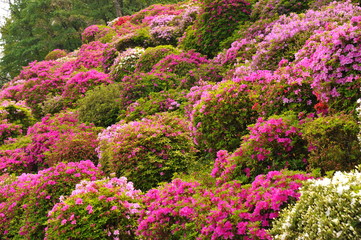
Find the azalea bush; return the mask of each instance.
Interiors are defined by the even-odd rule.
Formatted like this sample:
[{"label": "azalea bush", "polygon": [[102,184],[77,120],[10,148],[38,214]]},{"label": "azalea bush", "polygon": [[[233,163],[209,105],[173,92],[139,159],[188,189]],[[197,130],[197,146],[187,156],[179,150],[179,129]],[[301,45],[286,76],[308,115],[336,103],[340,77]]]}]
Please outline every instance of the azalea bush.
[{"label": "azalea bush", "polygon": [[[335,27],[328,31],[321,32],[314,34],[301,50],[296,54],[295,67],[303,70],[305,75],[309,80],[314,91],[320,101],[326,103],[336,110],[343,111],[354,111],[358,97],[358,93],[360,86],[358,81],[360,68],[359,55],[360,23],[360,17],[352,17],[351,21],[340,26]],[[320,54],[322,51],[322,57]]]},{"label": "azalea bush", "polygon": [[5,120],[10,123],[16,124],[21,126],[21,127],[24,131],[30,126],[34,124],[36,120],[35,119],[32,113],[30,108],[28,107],[24,101],[17,102],[9,100],[4,100],[0,102],[0,120]]},{"label": "azalea bush", "polygon": [[117,122],[118,118],[121,108],[122,104],[121,99],[121,95],[122,87],[117,83],[113,84],[97,86],[92,90],[86,92],[85,96],[76,103],[79,114],[79,120],[82,122],[92,123],[96,126],[105,127],[109,126]]},{"label": "azalea bush", "polygon": [[136,68],[136,64],[138,60],[144,52],[144,48],[137,47],[135,48],[130,48],[120,53],[116,59],[115,59],[110,72],[114,79],[120,81],[124,76],[129,75],[134,72],[135,68]]},{"label": "azalea bush", "polygon": [[275,221],[273,226],[270,231],[274,239],[320,239],[324,240],[329,239],[357,239],[361,237],[359,225],[360,221],[360,191],[361,173],[357,170],[349,172],[336,172],[333,177],[307,181],[300,191],[302,196],[295,204],[291,205],[281,213],[279,218]]},{"label": "azalea bush", "polygon": [[[166,56],[153,66],[152,72],[156,72],[157,71],[171,73],[176,74],[176,75],[181,77],[185,76],[189,74],[191,70],[197,69],[200,65],[209,63],[208,59],[204,56],[196,52],[191,50],[191,51],[170,54]],[[189,85],[193,84],[192,82],[187,84]]]},{"label": "azalea bush", "polygon": [[187,101],[186,95],[188,91],[184,90],[182,91],[172,89],[165,91],[151,93],[146,97],[138,99],[137,101],[129,105],[126,110],[121,112],[119,118],[124,120],[131,121],[137,120],[157,113],[164,112],[169,112],[178,111],[182,112],[184,103],[188,102]]},{"label": "azalea bush", "polygon": [[335,114],[337,115],[323,116],[319,117],[311,121],[307,121],[304,125],[302,131],[303,137],[307,142],[310,153],[308,159],[309,164],[311,168],[320,168],[323,172],[335,170],[350,170],[360,163],[360,159],[361,155],[359,142],[357,137],[359,132],[359,125],[352,115],[344,114]]},{"label": "azalea bush", "polygon": [[144,52],[140,57],[136,64],[136,71],[141,72],[149,72],[153,69],[151,68],[162,59],[168,55],[174,53],[176,54],[180,51],[170,45],[158,45],[160,46],[146,48]]},{"label": "azalea bush", "polygon": [[75,186],[75,190],[68,196],[62,196],[59,203],[56,203],[48,214],[48,219],[46,223],[46,228],[45,239],[49,240],[54,239],[58,239],[60,235],[62,238],[91,239],[135,239],[134,232],[136,228],[136,223],[137,217],[141,208],[140,201],[141,192],[133,188],[133,184],[124,177],[120,178],[106,178],[95,181],[84,180]]},{"label": "azalea bush", "polygon": [[281,209],[298,199],[300,195],[298,189],[302,186],[302,182],[310,177],[301,173],[284,171],[280,172],[274,171],[264,175],[258,176],[251,185],[243,186],[237,181],[228,182],[216,188],[206,188],[195,181],[185,181],[177,179],[156,189],[152,189],[145,195],[144,200],[145,209],[141,213],[137,234],[143,239],[237,239],[241,238],[258,239],[271,239],[271,235],[266,231],[271,225],[272,220],[277,217]]},{"label": "azalea bush", "polygon": [[253,5],[251,17],[254,19],[265,18],[271,18],[280,15],[292,13],[299,13],[307,9],[308,8],[311,1],[303,1],[301,2],[293,0],[259,0]]},{"label": "azalea bush", "polygon": [[136,188],[143,190],[147,190],[158,185],[158,183],[171,180],[174,173],[178,172],[182,173],[187,171],[194,161],[196,151],[193,145],[189,130],[189,123],[176,115],[166,114],[159,115],[151,116],[140,121],[135,121],[127,123],[122,121],[109,127],[99,135],[100,144],[98,150],[100,162],[105,172],[110,173],[114,172],[118,176],[124,176],[134,183]]},{"label": "azalea bush", "polygon": [[90,161],[83,161],[76,163],[61,163],[53,167],[40,171],[36,174],[23,174],[14,179],[10,180],[6,183],[0,185],[1,198],[0,209],[1,222],[0,227],[0,235],[1,239],[18,239],[22,238],[31,239],[43,239],[45,235],[45,227],[48,211],[50,211],[58,200],[60,196],[70,194],[75,185],[81,181],[86,179],[94,181],[103,177],[103,172]]},{"label": "azalea bush", "polygon": [[33,172],[46,167],[52,166],[60,162],[80,161],[90,159],[97,163],[97,156],[95,149],[97,146],[97,135],[99,130],[92,125],[88,125],[80,123],[76,113],[68,112],[64,112],[51,117],[49,115],[43,118],[42,121],[29,128],[26,136],[29,140],[24,145],[20,144],[19,148],[8,148],[0,153],[1,165],[1,171],[10,172],[17,172],[17,168],[24,169],[25,172]]},{"label": "azalea bush", "polygon": [[46,55],[44,59],[47,61],[48,60],[55,60],[66,56],[67,54],[68,53],[64,50],[60,49],[54,49],[54,50],[50,52]]},{"label": "azalea bush", "polygon": [[10,123],[6,120],[0,120],[0,145],[4,144],[5,141],[10,138],[14,138],[20,135],[22,135],[22,126],[11,123]]},{"label": "azalea bush", "polygon": [[183,45],[185,49],[195,49],[199,52],[208,56],[215,56],[219,50],[219,46],[220,42],[229,37],[235,29],[239,22],[247,21],[251,12],[250,9],[250,3],[242,0],[219,0],[215,1],[207,0],[201,0],[201,10],[194,27],[188,29],[186,37],[183,41]]},{"label": "azalea bush", "polygon": [[70,102],[74,102],[78,99],[82,97],[87,91],[93,88],[98,85],[105,84],[109,84],[113,83],[111,77],[107,74],[92,69],[86,72],[81,72],[77,73],[69,79],[66,83],[62,94],[62,98]]},{"label": "azalea bush", "polygon": [[116,35],[116,31],[110,27],[101,25],[92,25],[84,29],[84,30],[82,34],[82,42],[86,44],[93,41],[99,41],[103,43],[110,42],[115,35]]},{"label": "azalea bush", "polygon": [[181,80],[175,74],[169,73],[159,72],[145,73],[139,72],[141,73],[135,73],[129,76],[125,76],[120,84],[122,88],[121,95],[123,106],[124,108],[138,99],[143,97],[147,97],[150,93],[155,92],[166,91],[164,90],[174,89],[178,88],[181,84]]},{"label": "azalea bush", "polygon": [[231,154],[220,150],[217,155],[212,172],[212,176],[217,178],[219,183],[237,179],[246,182],[252,181],[257,175],[266,173],[269,171],[280,170],[286,168],[293,170],[305,170],[307,165],[307,155],[308,153],[305,140],[302,139],[301,126],[297,117],[293,114],[281,116],[274,116],[268,119],[259,118],[255,124],[248,126],[249,134],[244,136],[240,147]]},{"label": "azalea bush", "polygon": [[247,126],[255,121],[255,112],[252,107],[248,94],[249,90],[249,86],[240,82],[230,81],[222,81],[209,90],[202,93],[200,100],[196,101],[190,116],[194,131],[196,144],[200,149],[214,152],[223,149],[231,151],[235,150],[239,146],[242,136],[247,133]]},{"label": "azalea bush", "polygon": [[[320,31],[330,30],[338,25],[342,25],[350,21],[352,17],[360,15],[361,8],[352,4],[349,2],[339,2],[335,1],[329,5],[324,7],[317,11],[313,10],[309,10],[303,14],[297,14],[293,13],[289,16],[284,15],[274,22],[271,27],[262,40],[258,42],[256,47],[257,51],[252,57],[251,69],[273,70],[277,69],[277,64],[283,59],[293,61],[299,53],[298,52],[310,37],[315,34],[318,35]],[[298,59],[302,60],[307,55],[304,55]],[[300,6],[297,3],[292,5],[294,7]],[[307,4],[307,0],[299,4]],[[263,2],[264,1],[259,1],[256,5]],[[329,25],[331,21],[333,25]],[[331,35],[335,35],[333,32]],[[332,51],[338,51],[333,49]]]}]

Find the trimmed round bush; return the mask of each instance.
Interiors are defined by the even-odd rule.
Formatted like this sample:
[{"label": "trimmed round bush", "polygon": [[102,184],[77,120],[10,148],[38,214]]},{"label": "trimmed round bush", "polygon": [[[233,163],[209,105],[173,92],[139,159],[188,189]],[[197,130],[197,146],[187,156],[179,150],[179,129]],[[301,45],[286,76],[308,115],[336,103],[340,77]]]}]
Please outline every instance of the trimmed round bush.
[{"label": "trimmed round bush", "polygon": [[201,14],[199,15],[193,28],[188,28],[185,39],[183,39],[182,46],[186,49],[195,49],[196,51],[211,57],[215,56],[220,49],[220,44],[222,41],[230,36],[240,22],[247,21],[251,12],[250,9],[251,7],[249,2],[242,0],[201,0]]},{"label": "trimmed round bush", "polygon": [[186,94],[189,92],[185,90],[182,91],[171,89],[170,90],[153,93],[151,93],[146,97],[138,99],[137,101],[129,105],[125,111],[120,114],[119,118],[128,121],[132,121],[143,118],[156,113],[165,112],[174,112],[172,111],[182,112],[184,103],[187,102]]},{"label": "trimmed round bush", "polygon": [[302,12],[308,8],[311,1],[281,0],[258,0],[252,7],[251,19],[261,19],[272,18],[280,15],[292,13],[298,13]]},{"label": "trimmed round bush", "polygon": [[309,80],[312,88],[320,102],[326,103],[336,110],[350,112],[355,110],[356,102],[359,97],[361,63],[360,54],[361,25],[360,21],[361,17],[352,17],[350,22],[340,26],[334,27],[330,30],[316,33],[311,37],[300,51],[296,54],[295,67],[304,72],[304,76]]},{"label": "trimmed round bush", "polygon": [[200,65],[209,63],[209,60],[205,57],[198,53],[192,50],[186,52],[177,53],[173,53],[166,56],[153,66],[152,72],[158,72],[156,71],[171,73],[175,74],[180,77],[188,75],[191,70],[196,69],[200,66]]},{"label": "trimmed round bush", "polygon": [[54,49],[54,50],[50,52],[45,56],[44,60],[48,61],[49,60],[56,60],[60,58],[64,57],[68,54],[67,53],[65,50],[59,49]]},{"label": "trimmed round bush", "polygon": [[121,98],[124,109],[126,107],[140,98],[147,97],[150,93],[154,92],[167,91],[165,90],[180,88],[181,84],[181,80],[175,74],[169,73],[160,72],[144,73],[140,72],[129,76],[125,76],[120,84],[122,88]]},{"label": "trimmed round bush", "polygon": [[5,141],[11,138],[14,138],[18,136],[22,135],[22,126],[11,123],[10,123],[6,120],[0,120],[0,145],[4,144]]},{"label": "trimmed round bush", "polygon": [[190,116],[192,122],[196,143],[199,149],[215,152],[222,149],[233,151],[240,145],[241,137],[247,133],[247,126],[255,121],[255,112],[252,108],[252,104],[248,95],[249,90],[249,86],[240,82],[230,81],[223,81],[214,86],[209,90],[203,92],[200,99],[194,103],[192,112]]},{"label": "trimmed round bush", "polygon": [[136,121],[127,123],[123,121],[109,127],[99,135],[100,144],[98,149],[100,162],[105,172],[110,173],[114,172],[118,176],[124,176],[134,183],[135,187],[145,191],[158,185],[158,183],[171,180],[175,172],[184,173],[191,166],[195,156],[195,151],[189,131],[189,123],[183,119],[171,114],[159,114],[140,121]]},{"label": "trimmed round bush", "polygon": [[145,207],[142,211],[137,232],[140,238],[148,240],[175,239],[271,239],[271,235],[266,231],[282,209],[300,197],[298,190],[309,176],[296,172],[280,172],[274,171],[264,175],[259,175],[251,185],[243,186],[237,181],[228,182],[215,188],[206,188],[195,181],[185,181],[177,179],[156,189],[150,190],[144,197],[144,203]]},{"label": "trimmed round bush", "polygon": [[332,178],[326,178],[308,181],[301,189],[301,197],[295,204],[290,206],[281,213],[279,218],[275,221],[273,226],[270,231],[274,239],[278,240],[285,239],[318,239],[322,240],[335,239],[361,239],[360,222],[361,197],[360,194],[361,174],[358,170],[349,172],[336,172]]},{"label": "trimmed round bush", "polygon": [[172,54],[176,54],[180,51],[170,45],[159,45],[159,46],[147,48],[143,54],[140,57],[137,63],[136,64],[136,71],[139,72],[149,72],[151,71],[153,66],[166,56]]},{"label": "trimmed round bush", "polygon": [[84,29],[84,30],[82,34],[82,42],[86,44],[93,41],[99,41],[103,43],[110,42],[115,35],[116,37],[116,33],[115,30],[110,27],[101,25],[92,25]]},{"label": "trimmed round bush", "polygon": [[72,112],[63,112],[52,117],[49,114],[33,126],[29,128],[26,137],[31,140],[19,145],[19,148],[15,148],[5,149],[0,155],[1,162],[0,167],[0,171],[11,172],[23,169],[27,172],[35,172],[45,167],[49,167],[59,163],[59,161],[65,162],[87,160],[92,160],[96,163],[98,159],[95,150],[98,143],[97,137],[99,130],[92,125],[86,125],[79,122],[77,114]]},{"label": "trimmed round bush", "polygon": [[82,122],[92,123],[96,126],[105,127],[112,125],[118,121],[118,116],[122,106],[121,99],[121,91],[122,89],[119,83],[113,83],[115,84],[97,86],[92,90],[88,91],[83,98],[79,99],[77,103],[76,103],[79,114],[79,120]]},{"label": "trimmed round bush", "polygon": [[236,179],[248,183],[258,175],[267,173],[269,171],[280,170],[286,168],[290,170],[305,170],[307,165],[307,145],[306,141],[302,139],[301,126],[296,115],[291,114],[282,116],[274,116],[268,119],[259,118],[255,124],[248,126],[249,134],[244,136],[240,147],[231,155],[223,151],[219,151],[211,174],[218,179],[218,182],[224,182]]},{"label": "trimmed round bush", "polygon": [[63,98],[70,102],[73,102],[82,97],[87,91],[92,89],[93,88],[98,85],[105,84],[109,84],[113,83],[113,81],[109,75],[102,72],[98,72],[98,71],[93,69],[86,72],[81,72],[77,73],[66,82],[62,95]]},{"label": "trimmed round bush", "polygon": [[0,239],[44,239],[45,233],[45,226],[47,219],[47,215],[61,195],[69,195],[74,188],[76,184],[85,179],[94,180],[104,177],[103,173],[89,160],[76,163],[61,163],[53,167],[40,171],[36,174],[23,174],[7,184],[0,184],[0,195],[3,199],[0,204],[0,215],[1,219],[0,230]]},{"label": "trimmed round bush", "polygon": [[120,178],[107,178],[95,181],[90,181],[84,180],[77,184],[70,196],[60,198],[60,202],[54,205],[51,211],[49,211],[46,227],[45,239],[49,240],[54,239],[59,239],[60,236],[65,239],[136,239],[134,234],[137,224],[137,218],[140,208],[140,191],[133,188],[133,184],[124,177]]},{"label": "trimmed round bush", "polygon": [[361,158],[360,146],[358,141],[359,125],[355,118],[351,115],[341,113],[336,115],[324,116],[319,117],[311,121],[306,122],[303,126],[302,133],[303,138],[307,141],[309,153],[308,161],[309,167],[313,169],[320,168],[323,173],[328,171],[339,170],[352,170],[356,165],[360,164]]},{"label": "trimmed round bush", "polygon": [[110,69],[110,73],[113,77],[115,80],[120,81],[124,76],[129,75],[134,72],[135,68],[136,68],[136,64],[141,56],[144,52],[144,48],[136,47],[134,48],[129,48],[126,50],[120,53],[116,59],[115,59],[113,64]]}]

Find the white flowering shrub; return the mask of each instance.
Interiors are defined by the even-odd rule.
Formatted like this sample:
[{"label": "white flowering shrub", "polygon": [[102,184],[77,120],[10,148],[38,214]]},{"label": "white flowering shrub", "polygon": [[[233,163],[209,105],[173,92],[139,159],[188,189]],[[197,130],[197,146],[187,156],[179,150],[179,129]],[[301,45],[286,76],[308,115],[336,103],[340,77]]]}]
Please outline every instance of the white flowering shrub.
[{"label": "white flowering shrub", "polygon": [[110,68],[110,72],[116,81],[120,81],[123,77],[130,74],[134,72],[136,65],[137,62],[143,53],[144,53],[145,49],[140,47],[135,47],[137,48],[129,48],[118,55],[113,64]]},{"label": "white flowering shrub", "polygon": [[361,165],[359,169],[351,172],[336,172],[332,178],[326,178],[315,180],[309,180],[303,186],[301,190],[301,196],[299,200],[282,212],[279,219],[275,221],[270,233],[274,236],[274,239],[300,239],[304,240],[311,239],[325,240],[334,239],[361,239],[361,175],[360,171]]}]

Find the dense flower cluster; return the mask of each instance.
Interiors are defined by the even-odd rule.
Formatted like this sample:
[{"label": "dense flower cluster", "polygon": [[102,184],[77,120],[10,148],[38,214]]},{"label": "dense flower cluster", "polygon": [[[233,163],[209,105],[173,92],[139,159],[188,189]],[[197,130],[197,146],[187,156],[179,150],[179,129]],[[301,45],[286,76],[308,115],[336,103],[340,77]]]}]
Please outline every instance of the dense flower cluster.
[{"label": "dense flower cluster", "polygon": [[331,239],[357,239],[361,237],[358,225],[360,224],[360,202],[361,198],[360,193],[361,174],[359,170],[350,172],[336,172],[332,178],[326,178],[314,180],[310,180],[302,187],[300,200],[282,212],[280,217],[275,223],[270,232],[276,240],[287,239],[320,239],[324,240]]},{"label": "dense flower cluster", "polygon": [[189,131],[189,125],[187,121],[174,115],[168,114],[159,114],[140,121],[135,121],[127,123],[122,121],[109,127],[99,135],[100,144],[98,150],[100,162],[104,170],[108,173],[115,172],[117,176],[125,176],[134,183],[136,187],[142,190],[147,190],[161,182],[170,180],[175,172],[186,172],[187,168],[191,166],[196,152],[193,146]]},{"label": "dense flower cluster", "polygon": [[292,115],[286,116],[275,116],[267,120],[259,118],[255,124],[248,126],[249,134],[244,136],[240,147],[234,153],[230,155],[226,152],[222,151],[218,152],[212,172],[212,176],[218,178],[218,184],[227,181],[237,179],[246,182],[253,179],[259,174],[263,174],[269,171],[280,170],[286,168],[293,170],[305,170],[307,162],[307,151],[306,142],[302,139],[301,126],[296,116]]},{"label": "dense flower cluster", "polygon": [[255,121],[255,112],[252,108],[250,100],[248,96],[249,86],[240,82],[230,81],[222,81],[211,88],[210,90],[201,92],[200,100],[196,101],[190,116],[192,123],[196,143],[200,149],[211,151],[217,151],[223,149],[233,151],[239,146],[241,137],[247,132],[247,126]]},{"label": "dense flower cluster", "polygon": [[137,63],[142,54],[146,51],[145,50],[144,48],[137,47],[135,48],[130,48],[125,51],[121,52],[114,61],[114,62],[110,69],[110,73],[113,77],[113,78],[118,80],[119,82],[124,76],[129,75],[134,72]]},{"label": "dense flower cluster", "polygon": [[137,232],[143,239],[167,239],[174,235],[180,239],[238,239],[243,236],[246,239],[271,239],[270,234],[265,230],[270,227],[270,222],[278,216],[279,211],[289,203],[295,200],[301,195],[297,192],[301,186],[303,181],[309,178],[308,176],[293,172],[279,172],[273,171],[265,175],[261,175],[256,178],[252,185],[244,186],[237,182],[228,182],[217,188],[206,188],[199,183],[194,181],[187,182],[180,179],[175,179],[170,183],[156,189],[150,190],[144,197],[145,210],[142,211]]},{"label": "dense flower cluster", "polygon": [[141,206],[139,202],[141,191],[133,189],[133,184],[124,177],[120,178],[107,178],[95,181],[84,180],[77,184],[69,197],[60,196],[60,203],[55,204],[51,211],[49,211],[45,237],[46,240],[57,239],[60,235],[63,238],[79,238],[102,239],[111,239],[115,240],[124,239],[135,239],[134,234],[136,223],[137,215]]},{"label": "dense flower cluster", "polygon": [[0,227],[0,235],[1,239],[14,239],[18,238],[35,239],[43,239],[47,213],[53,206],[59,197],[63,195],[68,195],[78,182],[84,179],[93,180],[101,178],[104,174],[90,161],[82,161],[78,163],[61,163],[53,167],[40,171],[36,174],[23,174],[14,179],[10,179],[7,183],[0,185],[0,215],[1,222]]},{"label": "dense flower cluster", "polygon": [[35,171],[41,168],[54,165],[61,161],[78,161],[90,159],[96,161],[97,159],[95,149],[97,146],[97,135],[99,130],[90,125],[80,124],[76,114],[69,112],[71,113],[63,113],[59,114],[54,117],[47,116],[33,126],[28,129],[27,137],[30,138],[30,142],[20,148],[5,150],[0,152],[1,165],[0,169],[4,172],[14,172],[19,166],[24,166],[29,171]]}]

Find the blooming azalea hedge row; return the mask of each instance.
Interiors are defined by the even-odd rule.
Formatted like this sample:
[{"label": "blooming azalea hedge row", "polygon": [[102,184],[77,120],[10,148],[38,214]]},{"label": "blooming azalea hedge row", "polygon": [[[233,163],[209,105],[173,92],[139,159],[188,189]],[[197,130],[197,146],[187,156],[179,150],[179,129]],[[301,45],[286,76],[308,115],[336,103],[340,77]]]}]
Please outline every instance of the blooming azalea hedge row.
[{"label": "blooming azalea hedge row", "polygon": [[[355,218],[354,203],[324,211],[325,229],[314,231],[307,224],[315,225],[307,204],[298,205],[299,189],[310,176],[307,171],[322,176],[336,170],[350,170],[361,163],[359,142],[360,130],[355,110],[359,110],[360,66],[361,8],[350,1],[306,1],[302,2],[275,0],[246,1],[242,0],[203,0],[167,5],[157,4],[129,16],[119,17],[106,26],[94,25],[85,29],[82,35],[83,45],[73,52],[56,49],[48,54],[45,60],[31,63],[0,89],[0,239],[59,239],[59,235],[71,239],[258,239],[287,238],[298,234],[305,238],[321,233],[332,238],[357,238],[360,231]],[[344,180],[341,185],[326,190],[335,202],[340,195],[345,202],[359,191],[349,181]],[[307,201],[314,191],[323,192],[317,181],[329,181],[322,178],[302,188],[301,202]],[[358,172],[336,174],[334,179],[356,179]],[[277,220],[280,211],[296,201]],[[302,226],[300,233],[287,229]],[[345,225],[336,218],[341,214]]]}]

